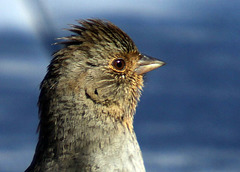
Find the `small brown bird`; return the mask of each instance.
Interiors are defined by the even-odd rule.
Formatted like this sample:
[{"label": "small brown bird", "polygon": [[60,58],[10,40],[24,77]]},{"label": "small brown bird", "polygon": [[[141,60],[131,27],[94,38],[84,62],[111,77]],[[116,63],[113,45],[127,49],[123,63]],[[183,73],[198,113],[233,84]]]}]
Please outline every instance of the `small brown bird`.
[{"label": "small brown bird", "polygon": [[143,74],[164,65],[164,62],[158,60],[147,56],[140,53],[130,37],[116,26],[109,22],[96,19],[80,20],[78,25],[73,25],[69,30],[76,34],[68,37],[63,37],[64,41],[65,47],[57,52],[48,67],[48,71],[40,86],[41,91],[39,98],[39,114],[40,118],[39,129],[39,139],[33,160],[26,172],[55,172],[59,171],[64,172],[80,171],[85,172],[105,172],[109,171],[130,172],[141,172],[145,170],[141,152],[133,128],[133,119],[143,84]]}]

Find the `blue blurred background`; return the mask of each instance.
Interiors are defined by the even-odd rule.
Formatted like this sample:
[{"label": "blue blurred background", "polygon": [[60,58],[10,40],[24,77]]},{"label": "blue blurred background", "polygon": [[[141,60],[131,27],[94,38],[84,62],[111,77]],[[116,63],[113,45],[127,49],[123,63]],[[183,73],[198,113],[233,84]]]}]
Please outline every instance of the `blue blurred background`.
[{"label": "blue blurred background", "polygon": [[39,84],[45,75],[47,66],[51,58],[51,54],[59,48],[51,45],[56,37],[65,36],[71,34],[61,28],[69,28],[68,24],[76,24],[76,19],[97,18],[103,18],[111,21],[122,29],[132,37],[140,51],[165,61],[167,65],[148,74],[146,78],[145,87],[137,111],[134,124],[136,132],[143,154],[147,171],[156,172],[240,172],[240,57],[240,1],[217,0],[151,0],[147,1],[139,0],[126,1],[95,0],[89,1],[65,0],[51,1],[14,0],[10,1],[0,1],[0,137],[0,172],[14,172],[23,171],[31,162],[37,141],[36,131],[38,123],[37,101],[39,92]]}]

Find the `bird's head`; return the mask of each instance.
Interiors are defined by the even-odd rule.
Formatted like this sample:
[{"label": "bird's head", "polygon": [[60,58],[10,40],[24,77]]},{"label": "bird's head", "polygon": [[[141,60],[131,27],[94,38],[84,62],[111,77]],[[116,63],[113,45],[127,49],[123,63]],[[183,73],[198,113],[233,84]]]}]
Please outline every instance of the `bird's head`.
[{"label": "bird's head", "polygon": [[[120,114],[124,114],[128,117],[132,117],[135,111],[136,106],[140,96],[143,83],[143,75],[147,72],[159,67],[165,63],[158,60],[147,56],[140,53],[134,43],[129,36],[116,26],[107,21],[97,20],[90,19],[79,21],[80,25],[71,25],[72,29],[67,29],[76,34],[71,36],[62,38],[66,47],[54,54],[54,58],[49,66],[48,73],[42,83],[42,92],[48,96],[56,93],[61,97],[67,96],[71,100],[80,97],[90,104],[99,105],[111,109],[114,114],[114,109],[118,109]],[[49,90],[55,90],[53,94]]]}]

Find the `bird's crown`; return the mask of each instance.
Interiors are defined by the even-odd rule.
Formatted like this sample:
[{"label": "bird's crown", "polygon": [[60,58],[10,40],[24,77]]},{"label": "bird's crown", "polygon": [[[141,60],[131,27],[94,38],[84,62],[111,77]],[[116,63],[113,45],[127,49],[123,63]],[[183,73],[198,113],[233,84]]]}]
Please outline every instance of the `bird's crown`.
[{"label": "bird's crown", "polygon": [[94,19],[90,19],[86,20],[78,20],[79,25],[69,25],[72,27],[69,29],[65,29],[74,33],[76,35],[72,35],[67,37],[64,37],[58,38],[66,41],[59,42],[60,44],[71,45],[88,45],[88,47],[91,43],[92,45],[96,44],[105,45],[103,46],[111,45],[115,46],[115,47],[124,51],[127,53],[137,51],[137,48],[132,40],[126,33],[116,26],[110,22],[106,20]]}]

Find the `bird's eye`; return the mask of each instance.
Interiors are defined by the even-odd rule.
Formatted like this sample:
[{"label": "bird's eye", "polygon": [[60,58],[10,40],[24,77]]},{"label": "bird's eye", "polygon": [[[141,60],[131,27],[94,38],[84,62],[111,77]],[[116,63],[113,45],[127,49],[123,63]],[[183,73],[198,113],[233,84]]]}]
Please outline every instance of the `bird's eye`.
[{"label": "bird's eye", "polygon": [[122,59],[115,59],[112,63],[112,65],[115,69],[119,70],[123,70],[125,67],[125,61]]}]

